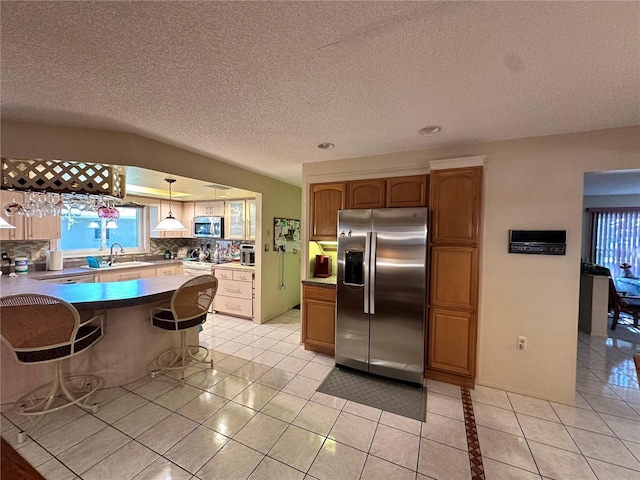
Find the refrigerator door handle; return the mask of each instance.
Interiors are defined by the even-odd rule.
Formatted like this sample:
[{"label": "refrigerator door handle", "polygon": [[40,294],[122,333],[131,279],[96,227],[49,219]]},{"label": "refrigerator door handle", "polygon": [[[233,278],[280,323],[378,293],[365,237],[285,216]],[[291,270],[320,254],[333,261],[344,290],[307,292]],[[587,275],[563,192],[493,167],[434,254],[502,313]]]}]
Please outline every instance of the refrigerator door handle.
[{"label": "refrigerator door handle", "polygon": [[370,286],[369,277],[370,260],[371,240],[371,232],[367,232],[365,239],[365,249],[363,265],[364,289],[364,305],[363,310],[365,314],[369,314],[369,284]]},{"label": "refrigerator door handle", "polygon": [[373,315],[375,312],[375,302],[376,270],[377,242],[377,232],[371,232],[370,248],[370,252],[369,277],[369,313]]}]

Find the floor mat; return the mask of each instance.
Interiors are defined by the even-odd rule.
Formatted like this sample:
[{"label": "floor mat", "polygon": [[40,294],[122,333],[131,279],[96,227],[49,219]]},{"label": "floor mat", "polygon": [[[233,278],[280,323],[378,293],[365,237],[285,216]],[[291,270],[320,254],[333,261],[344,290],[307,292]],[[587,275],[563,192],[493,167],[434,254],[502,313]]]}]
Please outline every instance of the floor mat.
[{"label": "floor mat", "polygon": [[399,382],[351,370],[335,367],[318,388],[317,391],[407,417],[421,421],[425,421],[426,403],[426,389],[412,386]]},{"label": "floor mat", "polygon": [[623,340],[634,343],[640,344],[640,327],[633,327],[633,316],[621,313],[616,330],[611,330],[612,316],[609,314],[607,328],[607,336],[614,339]]}]

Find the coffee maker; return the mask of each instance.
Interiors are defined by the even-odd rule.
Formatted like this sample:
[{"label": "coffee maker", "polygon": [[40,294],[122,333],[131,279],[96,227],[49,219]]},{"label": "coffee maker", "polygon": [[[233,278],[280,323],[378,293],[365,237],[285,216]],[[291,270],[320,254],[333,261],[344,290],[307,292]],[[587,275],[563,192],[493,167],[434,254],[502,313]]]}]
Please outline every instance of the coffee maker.
[{"label": "coffee maker", "polygon": [[325,278],[331,276],[331,267],[332,263],[331,261],[331,257],[323,255],[316,255],[314,277]]}]

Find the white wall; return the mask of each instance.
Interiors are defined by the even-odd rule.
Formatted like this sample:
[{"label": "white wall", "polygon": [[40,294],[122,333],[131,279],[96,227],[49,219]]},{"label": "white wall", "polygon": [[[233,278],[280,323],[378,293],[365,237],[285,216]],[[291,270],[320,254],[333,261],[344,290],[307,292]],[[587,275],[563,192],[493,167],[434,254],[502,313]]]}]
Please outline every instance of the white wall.
[{"label": "white wall", "polygon": [[118,165],[136,166],[182,176],[194,178],[194,171],[200,180],[228,185],[261,193],[263,197],[257,199],[258,218],[256,245],[263,245],[256,251],[256,303],[258,307],[258,318],[265,321],[300,303],[300,263],[292,261],[285,264],[287,279],[292,288],[280,289],[279,272],[280,264],[278,254],[272,251],[264,252],[264,243],[272,244],[273,217],[300,218],[300,188],[226,163],[134,134],[90,129],[33,124],[3,120],[1,130],[1,152],[3,156],[67,160]]},{"label": "white wall", "polygon": [[[308,184],[319,181],[382,176],[397,176],[428,170],[429,160],[479,156],[485,156],[483,212],[481,254],[477,383],[565,403],[574,402],[578,315],[579,280],[582,228],[583,179],[584,172],[640,168],[640,126],[623,128],[409,152],[303,165],[303,209],[306,221],[308,206]],[[516,255],[507,253],[508,229],[567,229],[567,256]],[[528,351],[517,351],[516,340],[519,335],[528,336]]]}]

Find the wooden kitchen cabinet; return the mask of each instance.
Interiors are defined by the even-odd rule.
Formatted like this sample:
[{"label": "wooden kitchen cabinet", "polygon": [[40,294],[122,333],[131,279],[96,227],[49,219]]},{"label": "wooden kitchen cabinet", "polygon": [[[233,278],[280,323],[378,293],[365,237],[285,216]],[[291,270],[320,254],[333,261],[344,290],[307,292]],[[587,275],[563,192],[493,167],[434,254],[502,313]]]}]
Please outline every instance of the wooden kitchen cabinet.
[{"label": "wooden kitchen cabinet", "polygon": [[217,312],[240,317],[249,318],[253,319],[254,277],[254,270],[237,270],[226,268],[215,268],[213,271],[214,276],[218,279],[218,289],[214,301],[213,309]]},{"label": "wooden kitchen cabinet", "polygon": [[477,283],[478,275],[477,249],[465,246],[432,246],[431,251],[431,260],[430,291],[431,305],[433,306],[471,311],[475,310],[477,303],[478,287]]},{"label": "wooden kitchen cabinet", "polygon": [[200,201],[195,203],[194,216],[224,216],[225,212],[225,201]]},{"label": "wooden kitchen cabinet", "polygon": [[442,309],[433,307],[431,311],[428,340],[428,365],[433,369],[469,377],[474,376],[475,368],[475,345],[476,341],[475,334],[476,315],[470,312],[455,310]]},{"label": "wooden kitchen cabinet", "polygon": [[432,210],[431,242],[435,243],[476,245],[479,237],[482,188],[482,167],[445,170],[432,172],[430,176],[430,199],[429,204]]},{"label": "wooden kitchen cabinet", "polygon": [[155,276],[158,277],[175,275],[179,275],[183,274],[182,264],[177,263],[175,264],[160,266],[156,267]]},{"label": "wooden kitchen cabinet", "polygon": [[415,207],[428,206],[429,175],[415,175],[417,176],[394,177],[386,180],[386,196],[385,207]]},{"label": "wooden kitchen cabinet", "polygon": [[225,211],[226,209],[225,222],[225,233],[224,237],[230,239],[245,239],[247,225],[245,221],[246,213],[246,204],[245,200],[235,200],[226,202]]},{"label": "wooden kitchen cabinet", "polygon": [[352,209],[383,208],[385,205],[386,181],[383,179],[371,179],[369,180],[359,180],[349,182],[349,199],[348,208]]},{"label": "wooden kitchen cabinet", "polygon": [[156,276],[156,269],[152,267],[146,267],[144,268],[124,268],[121,270],[114,270],[107,272],[101,272],[96,274],[95,282],[114,282],[140,279],[145,278],[152,278]]},{"label": "wooden kitchen cabinet", "polygon": [[246,200],[246,225],[247,223],[246,232],[246,239],[255,239],[256,233],[256,211],[256,200]]},{"label": "wooden kitchen cabinet", "polygon": [[367,208],[419,207],[428,205],[428,175],[410,176],[350,181],[348,186],[349,196],[348,208],[352,209]]},{"label": "wooden kitchen cabinet", "polygon": [[[61,236],[61,221],[60,216],[52,216],[36,217],[14,216],[8,217],[3,213],[3,218],[16,227],[15,229],[0,229],[0,240],[42,240],[59,239]],[[3,205],[11,201],[15,198],[16,202],[24,205],[25,195],[20,192],[13,192],[5,190],[0,191],[0,201]]]},{"label": "wooden kitchen cabinet", "polygon": [[325,287],[303,284],[302,323],[301,329],[302,341],[306,350],[314,351],[333,356],[335,355],[335,314],[336,292],[335,286]]},{"label": "wooden kitchen cabinet", "polygon": [[430,269],[429,314],[426,345],[427,353],[425,375],[429,378],[473,388],[475,382],[479,271],[479,245],[481,217],[482,167],[432,171],[430,175],[431,232],[429,249]]},{"label": "wooden kitchen cabinet", "polygon": [[182,202],[182,214],[180,219],[182,224],[189,230],[183,233],[183,238],[193,238],[193,220],[195,216],[195,202]]},{"label": "wooden kitchen cabinet", "polygon": [[348,185],[345,181],[336,183],[310,184],[310,240],[318,240],[337,241],[337,214],[338,210],[347,208],[348,195]]}]

